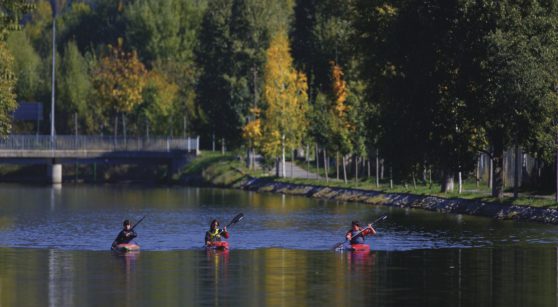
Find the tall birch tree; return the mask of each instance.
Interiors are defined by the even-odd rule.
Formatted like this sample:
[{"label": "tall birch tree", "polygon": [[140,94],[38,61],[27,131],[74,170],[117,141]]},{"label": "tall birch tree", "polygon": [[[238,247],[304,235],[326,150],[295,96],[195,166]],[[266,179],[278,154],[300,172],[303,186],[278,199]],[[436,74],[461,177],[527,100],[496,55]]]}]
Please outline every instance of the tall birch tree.
[{"label": "tall birch tree", "polygon": [[307,126],[306,114],[308,109],[307,80],[305,74],[297,71],[293,68],[293,62],[290,52],[289,42],[286,33],[280,32],[273,37],[266,52],[267,58],[264,74],[264,109],[262,125],[262,152],[268,157],[276,157],[276,162],[279,162],[277,157],[281,156],[281,173],[277,170],[277,175],[286,176],[285,167],[285,148],[293,148],[299,145],[305,133]]}]

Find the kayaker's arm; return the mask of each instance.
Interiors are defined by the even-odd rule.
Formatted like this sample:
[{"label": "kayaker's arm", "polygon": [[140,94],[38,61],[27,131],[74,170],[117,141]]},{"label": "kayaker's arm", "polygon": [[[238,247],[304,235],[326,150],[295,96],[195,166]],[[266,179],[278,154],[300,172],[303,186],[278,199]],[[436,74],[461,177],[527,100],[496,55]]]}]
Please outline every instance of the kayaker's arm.
[{"label": "kayaker's arm", "polygon": [[209,245],[211,241],[211,237],[209,232],[207,232],[206,231],[204,240],[206,245]]},{"label": "kayaker's arm", "polygon": [[126,234],[127,238],[131,240],[132,239],[136,238],[137,237],[137,233],[133,230],[132,230]]},{"label": "kayaker's arm", "polygon": [[369,224],[367,228],[362,231],[362,235],[364,236],[369,235],[375,235],[376,233],[375,229],[373,228],[371,224]]},{"label": "kayaker's arm", "polygon": [[226,227],[224,227],[221,231],[221,235],[226,239],[228,239],[230,235],[229,234]]}]

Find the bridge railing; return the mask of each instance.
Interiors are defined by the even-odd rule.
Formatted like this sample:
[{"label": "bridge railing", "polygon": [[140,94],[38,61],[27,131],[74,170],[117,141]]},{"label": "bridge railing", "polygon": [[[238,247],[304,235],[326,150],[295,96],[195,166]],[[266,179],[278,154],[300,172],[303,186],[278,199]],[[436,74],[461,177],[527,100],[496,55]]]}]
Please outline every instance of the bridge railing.
[{"label": "bridge railing", "polygon": [[199,137],[193,138],[148,137],[127,137],[101,136],[93,136],[57,135],[52,140],[50,135],[10,135],[4,138],[0,138],[0,150],[85,150],[128,151],[176,151],[174,150],[199,152]]}]

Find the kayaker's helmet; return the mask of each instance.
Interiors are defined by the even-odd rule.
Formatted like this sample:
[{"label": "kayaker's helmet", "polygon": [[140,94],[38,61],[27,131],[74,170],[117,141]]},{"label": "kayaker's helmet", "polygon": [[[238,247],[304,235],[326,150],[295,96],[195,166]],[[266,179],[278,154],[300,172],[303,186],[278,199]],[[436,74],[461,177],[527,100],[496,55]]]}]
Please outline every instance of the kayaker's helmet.
[{"label": "kayaker's helmet", "polygon": [[351,225],[354,226],[360,226],[358,221],[354,220],[355,221],[352,221]]},{"label": "kayaker's helmet", "polygon": [[124,228],[125,227],[129,225],[130,225],[130,221],[129,220],[125,220],[123,223]]},{"label": "kayaker's helmet", "polygon": [[219,221],[216,219],[215,219],[211,221],[210,226],[211,229],[215,228],[219,226]]}]

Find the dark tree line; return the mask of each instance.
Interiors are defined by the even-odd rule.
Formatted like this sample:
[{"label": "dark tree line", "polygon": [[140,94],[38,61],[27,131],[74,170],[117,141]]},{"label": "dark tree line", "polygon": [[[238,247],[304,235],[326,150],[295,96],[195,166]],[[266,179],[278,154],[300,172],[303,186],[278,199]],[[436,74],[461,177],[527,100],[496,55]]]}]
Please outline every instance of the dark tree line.
[{"label": "dark tree line", "polygon": [[[126,122],[130,133],[143,134],[147,129],[160,134],[200,134],[207,148],[212,139],[225,141],[228,148],[253,147],[242,135],[243,127],[258,119],[259,110],[266,108],[264,85],[266,53],[274,36],[288,33],[295,66],[307,77],[309,106],[305,124],[307,133],[299,146],[314,148],[317,142],[323,162],[340,161],[346,178],[348,162],[375,158],[377,152],[396,179],[408,180],[431,168],[442,183],[442,190],[449,189],[456,173],[472,173],[479,152],[489,153],[494,162],[494,196],[503,196],[502,162],[504,149],[519,146],[543,161],[552,162],[556,150],[557,120],[558,1],[418,0],[381,1],[377,0],[126,0],[93,0],[89,1],[57,1],[57,92],[57,133],[71,133],[76,127],[74,119],[79,118],[79,129],[84,133],[113,133]],[[36,1],[35,10],[22,17],[22,31],[2,32],[13,57],[17,81],[15,92],[19,100],[44,102],[48,114],[50,83],[52,4],[48,1]],[[141,95],[121,110],[100,101],[114,98],[99,85],[99,72],[109,81],[110,71],[100,69],[115,49],[130,55],[111,59],[125,62],[115,63],[139,73],[130,80],[140,80],[135,87],[117,83],[123,77],[115,78],[114,86]],[[124,103],[115,98],[114,104]]]}]

